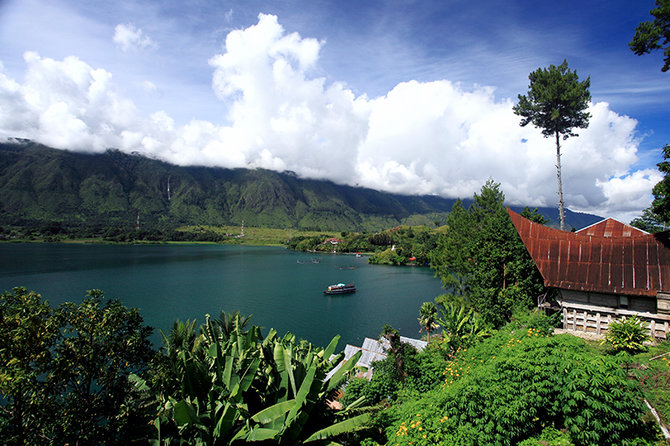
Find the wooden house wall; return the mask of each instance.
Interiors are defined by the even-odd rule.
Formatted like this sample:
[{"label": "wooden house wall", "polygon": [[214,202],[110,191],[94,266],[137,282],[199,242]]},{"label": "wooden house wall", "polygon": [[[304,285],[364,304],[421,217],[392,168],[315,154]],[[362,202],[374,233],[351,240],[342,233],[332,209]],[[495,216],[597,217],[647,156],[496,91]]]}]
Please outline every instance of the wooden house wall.
[{"label": "wooden house wall", "polygon": [[605,307],[610,309],[623,308],[628,310],[649,313],[657,313],[657,308],[656,298],[644,296],[622,296],[628,298],[628,306],[620,305],[620,295],[616,295],[601,293],[587,292],[571,290],[560,290],[560,295],[564,306],[573,303],[585,305],[591,305],[595,307]]},{"label": "wooden house wall", "polygon": [[593,293],[570,290],[559,290],[558,303],[562,306],[563,322],[563,328],[567,330],[589,332],[600,335],[606,333],[609,324],[618,319],[636,315],[649,327],[649,334],[655,338],[670,339],[670,315],[658,311],[657,299],[644,296],[623,296],[628,298],[628,306],[621,305],[619,300],[622,296],[600,293]]}]

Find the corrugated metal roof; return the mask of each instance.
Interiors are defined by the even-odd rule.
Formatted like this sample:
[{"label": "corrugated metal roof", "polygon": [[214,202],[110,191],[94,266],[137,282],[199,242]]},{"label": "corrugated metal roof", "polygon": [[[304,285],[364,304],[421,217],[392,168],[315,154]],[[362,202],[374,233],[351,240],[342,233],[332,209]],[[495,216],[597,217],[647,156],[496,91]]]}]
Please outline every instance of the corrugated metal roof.
[{"label": "corrugated metal roof", "polygon": [[547,287],[584,291],[632,295],[656,296],[657,291],[670,291],[670,245],[668,232],[654,234],[624,235],[623,229],[619,235],[613,230],[610,236],[598,235],[589,235],[562,231],[532,222],[507,208],[508,212],[523,242],[538,268]]},{"label": "corrugated metal roof", "polygon": [[611,218],[607,218],[599,222],[576,231],[577,234],[583,235],[603,237],[634,237],[648,235],[647,232],[629,225],[620,222]]},{"label": "corrugated metal roof", "polygon": [[[389,340],[383,339],[374,339],[367,337],[364,340],[362,347],[358,347],[349,344],[345,345],[343,361],[327,374],[326,378],[332,376],[341,366],[343,362],[354,356],[358,351],[362,351],[362,354],[355,366],[362,366],[368,368],[368,373],[363,375],[369,380],[372,376],[372,362],[381,361],[387,357],[390,346]],[[429,344],[425,341],[401,336],[400,341],[411,345],[419,351],[421,351]]]}]

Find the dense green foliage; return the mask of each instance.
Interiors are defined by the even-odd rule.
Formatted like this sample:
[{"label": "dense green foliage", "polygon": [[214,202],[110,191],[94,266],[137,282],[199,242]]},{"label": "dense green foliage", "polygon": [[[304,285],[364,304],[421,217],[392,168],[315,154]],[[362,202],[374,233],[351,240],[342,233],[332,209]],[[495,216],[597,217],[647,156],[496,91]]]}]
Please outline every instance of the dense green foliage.
[{"label": "dense green foliage", "polygon": [[[303,235],[292,237],[287,243],[287,247],[299,251],[308,252],[322,252],[326,253],[334,251],[343,253],[369,252],[374,251],[374,245],[369,241],[370,235],[365,232],[342,232],[337,234],[338,238],[328,234],[323,234],[308,236]],[[335,244],[331,243],[328,239],[336,239]]]},{"label": "dense green foliage", "polygon": [[452,353],[438,340],[419,353],[410,348],[403,353],[407,378],[402,386],[393,357],[375,363],[372,380],[354,379],[347,385],[344,401],[364,396],[369,402],[382,403],[372,420],[382,433],[370,436],[365,444],[432,445],[586,445],[655,444],[657,433],[643,418],[645,411],[640,387],[636,381],[629,378],[619,356],[609,355],[590,346],[582,339],[568,335],[552,336],[554,320],[537,311],[517,313],[507,325],[487,338],[478,338],[468,348]]},{"label": "dense green foliage", "polygon": [[[517,313],[505,327],[486,338],[477,335],[454,350],[448,342],[436,340],[420,353],[399,341],[398,331],[386,325],[380,334],[391,343],[388,358],[375,364],[372,380],[352,378],[338,407],[332,403],[360,355],[355,355],[334,371],[343,354],[334,355],[338,336],[324,349],[296,339],[290,333],[280,338],[272,328],[266,337],[242,315],[224,313],[197,328],[195,321],[177,322],[164,337],[164,347],[156,354],[146,341],[150,332],[135,309],[125,309],[118,301],[105,299],[100,291],[91,291],[81,304],[66,304],[54,310],[37,294],[18,288],[0,295],[0,433],[5,444],[125,444],[152,439],[155,444],[327,444],[335,439],[340,444],[479,445],[483,444],[566,445],[652,444],[656,433],[641,419],[644,412],[639,381],[658,407],[665,409],[666,386],[658,383],[670,374],[669,360],[659,360],[650,368],[622,366],[622,356],[605,354],[571,335],[551,336],[553,321],[537,312]],[[475,313],[447,306],[457,326],[466,326]],[[442,313],[445,335],[457,332]],[[380,403],[374,416],[362,405]],[[627,378],[632,370],[638,380]]]},{"label": "dense green foliage", "polygon": [[[442,379],[446,358],[442,349],[436,345],[431,344],[424,352],[419,353],[410,344],[402,344],[395,354],[393,352],[384,359],[373,363],[374,372],[370,381],[365,378],[354,378],[348,382],[345,394],[341,401],[346,404],[352,402],[364,396],[366,404],[391,403],[396,400],[403,390],[415,390],[419,392],[424,392],[430,390]],[[398,369],[396,357],[398,354],[402,355],[403,368],[405,373],[403,380]]]},{"label": "dense green foliage", "polygon": [[572,443],[600,445],[621,444],[627,440],[646,435],[641,419],[644,410],[639,389],[627,376],[614,357],[594,355],[582,340],[569,336],[546,337],[530,329],[504,331],[461,354],[446,364],[442,383],[432,390],[424,393],[413,392],[405,394],[387,411],[382,414],[388,444],[438,445],[514,444],[542,434],[546,428],[565,429]]},{"label": "dense green foliage", "polygon": [[80,305],[69,303],[54,310],[36,294],[17,287],[12,292],[6,292],[0,298],[0,396],[3,400],[0,415],[0,435],[6,444],[94,444],[104,438],[105,444],[128,444],[131,439],[144,437],[146,425],[143,419],[140,400],[136,398],[128,378],[131,373],[145,373],[153,353],[148,338],[152,330],[145,327],[137,309],[128,310],[116,300],[106,300],[100,291],[92,290]]},{"label": "dense green foliage", "polygon": [[299,251],[320,252],[358,253],[374,253],[368,260],[372,264],[403,265],[427,265],[430,251],[435,248],[441,228],[434,229],[424,226],[399,226],[394,228],[379,232],[340,232],[336,238],[326,234],[293,237],[287,243],[288,247]]},{"label": "dense green foliage", "polygon": [[[371,237],[371,241],[378,240],[374,244],[385,249],[377,249],[375,253],[369,260],[370,263],[375,264],[404,265],[408,264],[417,265],[428,265],[430,252],[437,246],[437,242],[441,229],[431,229],[425,226],[417,226],[411,227],[401,226],[383,232]],[[385,239],[387,240],[384,246],[380,242]]]},{"label": "dense green foliage", "polygon": [[290,445],[314,442],[358,430],[366,426],[370,415],[358,414],[350,407],[338,411],[329,408],[328,403],[361,354],[354,356],[332,375],[327,375],[342,358],[342,354],[332,357],[339,337],[334,338],[326,349],[315,347],[304,341],[297,342],[290,333],[280,339],[273,329],[264,339],[258,326],[245,327],[248,321],[237,314],[229,318],[225,314],[218,320],[211,320],[208,316],[206,323],[196,331],[194,322],[177,323],[169,334],[164,336],[165,347],[157,358],[156,376],[150,381],[135,378],[148,400],[157,402],[157,411],[155,440],[161,444],[173,442],[208,445],[244,443],[259,441]]},{"label": "dense green foliage", "polygon": [[[475,194],[473,203],[467,210],[459,200],[454,206],[447,220],[447,230],[438,238],[437,247],[430,253],[431,265],[447,289],[451,289],[484,318],[487,323],[499,327],[508,321],[514,309],[530,307],[543,289],[541,277],[513,225],[503,205],[504,195],[497,184],[490,180],[482,188],[480,194]],[[526,210],[523,215],[538,220],[541,216]]]},{"label": "dense green foliage", "polygon": [[587,128],[590,115],[586,110],[591,99],[589,90],[590,78],[580,82],[576,71],[570,71],[566,60],[559,66],[551,65],[546,69],[540,68],[529,74],[529,90],[527,95],[518,95],[519,103],[513,107],[514,113],[522,117],[520,125],[525,126],[531,123],[536,127],[540,128],[545,137],[555,136],[556,148],[560,228],[565,229],[564,205],[562,189],[561,168],[560,138],[566,139],[571,136],[577,136],[571,129],[576,128]]},{"label": "dense green foliage", "polygon": [[156,354],[147,341],[152,329],[145,327],[136,309],[128,310],[115,300],[106,300],[100,291],[91,291],[81,304],[67,303],[54,310],[39,295],[21,288],[0,295],[0,434],[5,444],[128,444],[153,438],[160,444],[238,444],[266,440],[273,444],[323,443],[326,439],[340,437],[367,427],[370,415],[359,407],[361,400],[339,410],[330,408],[329,404],[361,354],[355,355],[337,370],[333,370],[344,354],[334,355],[339,335],[324,350],[288,334],[281,339],[273,329],[264,339],[258,326],[247,327],[249,319],[237,314],[221,316],[196,329],[195,322],[176,322],[169,334],[164,336],[165,346]]},{"label": "dense green foliage", "polygon": [[629,46],[634,53],[638,55],[642,55],[658,49],[662,49],[664,54],[664,64],[661,71],[665,72],[670,69],[670,0],[655,0],[656,7],[649,12],[655,20],[642,22],[636,27],[635,34]]}]

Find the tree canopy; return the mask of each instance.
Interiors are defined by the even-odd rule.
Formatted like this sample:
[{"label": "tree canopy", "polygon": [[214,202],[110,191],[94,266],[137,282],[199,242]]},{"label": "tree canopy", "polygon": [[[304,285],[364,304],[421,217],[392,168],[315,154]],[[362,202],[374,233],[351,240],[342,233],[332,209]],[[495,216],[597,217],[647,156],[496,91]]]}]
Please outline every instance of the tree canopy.
[{"label": "tree canopy", "polygon": [[[543,291],[542,279],[513,225],[503,205],[504,197],[499,184],[490,179],[482,188],[480,194],[474,194],[474,202],[467,210],[460,201],[455,204],[447,219],[447,230],[439,237],[437,247],[431,252],[431,265],[448,289],[452,289],[464,301],[470,304],[489,324],[500,326],[508,321],[514,307],[531,307],[534,298]],[[523,215],[535,220],[544,221],[541,216],[527,209]]]},{"label": "tree canopy", "polygon": [[588,128],[590,114],[585,111],[588,107],[591,98],[589,90],[590,84],[590,77],[580,82],[576,70],[569,70],[566,59],[560,66],[550,65],[548,69],[540,68],[529,74],[529,90],[527,95],[518,95],[519,103],[513,107],[514,113],[522,117],[520,125],[525,126],[531,123],[542,130],[542,134],[546,137],[554,136],[556,141],[557,172],[558,180],[559,211],[562,231],[565,227],[564,206],[562,188],[560,150],[560,138],[566,139],[577,134],[571,131],[575,128]]},{"label": "tree canopy", "polygon": [[636,27],[635,34],[629,46],[636,55],[640,55],[647,54],[654,50],[662,49],[664,54],[664,64],[661,70],[666,73],[670,68],[670,0],[655,0],[656,8],[651,10],[650,13],[655,20],[642,22]]},{"label": "tree canopy", "polygon": [[657,164],[659,171],[664,174],[664,178],[658,183],[654,187],[652,191],[654,198],[651,208],[653,213],[660,218],[661,222],[666,222],[670,221],[670,179],[668,175],[670,174],[670,162],[667,160],[670,159],[670,145],[665,145],[663,149],[664,157],[664,161]]},{"label": "tree canopy", "polygon": [[144,374],[154,353],[148,339],[152,330],[145,326],[137,309],[127,309],[117,300],[106,300],[100,291],[92,290],[81,304],[67,303],[54,310],[39,295],[24,288],[15,288],[12,292],[0,294],[0,436],[5,444],[97,444],[102,438],[106,444],[128,444],[131,439],[144,436],[148,420],[142,416],[141,400],[134,398],[133,386],[128,378],[131,373]]}]

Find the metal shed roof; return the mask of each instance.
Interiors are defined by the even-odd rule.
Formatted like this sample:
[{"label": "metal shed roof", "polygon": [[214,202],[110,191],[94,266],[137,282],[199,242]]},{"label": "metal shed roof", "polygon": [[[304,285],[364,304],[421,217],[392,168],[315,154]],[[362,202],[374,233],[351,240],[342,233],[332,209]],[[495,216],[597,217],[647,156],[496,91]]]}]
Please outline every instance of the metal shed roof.
[{"label": "metal shed roof", "polygon": [[589,231],[578,233],[566,232],[544,226],[524,218],[508,208],[508,212],[523,242],[538,268],[547,287],[584,291],[643,296],[656,296],[657,291],[670,291],[670,245],[668,232],[653,234],[625,235],[623,230],[616,236],[614,229],[610,236],[604,236],[604,231],[597,230],[593,232],[603,235],[586,235]]},{"label": "metal shed roof", "polygon": [[[343,361],[327,374],[327,378],[333,375],[341,366],[343,362],[349,359],[360,350],[362,354],[355,366],[362,366],[368,368],[368,372],[362,375],[369,380],[372,376],[372,363],[376,361],[381,361],[387,357],[390,344],[388,340],[384,339],[373,339],[365,336],[363,344],[360,348],[349,344],[345,345]],[[401,336],[400,341],[411,345],[419,351],[421,351],[429,344],[425,341]]]}]

